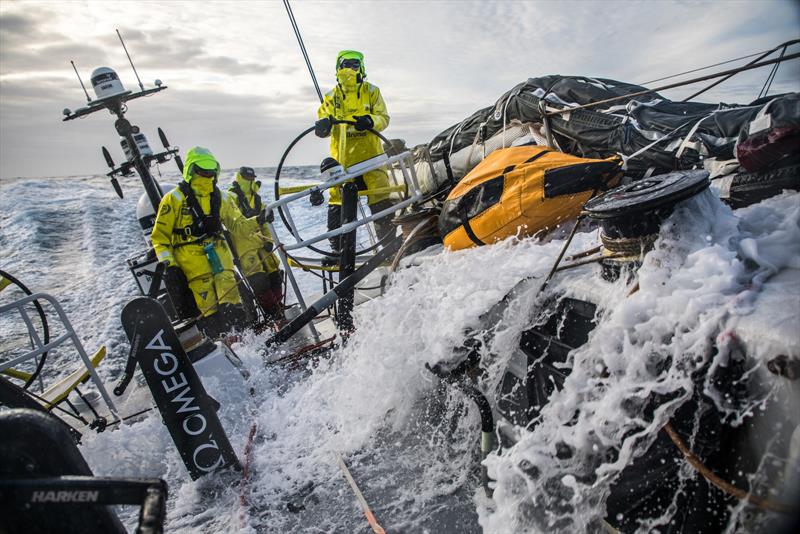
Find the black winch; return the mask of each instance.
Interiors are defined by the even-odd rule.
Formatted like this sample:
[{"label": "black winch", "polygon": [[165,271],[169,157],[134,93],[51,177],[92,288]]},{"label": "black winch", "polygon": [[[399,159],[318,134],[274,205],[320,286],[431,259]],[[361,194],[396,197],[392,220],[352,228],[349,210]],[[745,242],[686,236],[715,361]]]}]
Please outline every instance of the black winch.
[{"label": "black winch", "polygon": [[687,170],[674,172],[640,180],[612,189],[602,196],[588,201],[584,207],[584,211],[589,217],[598,221],[601,227],[601,238],[604,250],[603,269],[603,277],[612,281],[618,279],[621,268],[627,265],[639,265],[646,252],[650,250],[657,237],[661,223],[670,215],[677,204],[705,190],[709,185],[708,172],[703,170]]}]

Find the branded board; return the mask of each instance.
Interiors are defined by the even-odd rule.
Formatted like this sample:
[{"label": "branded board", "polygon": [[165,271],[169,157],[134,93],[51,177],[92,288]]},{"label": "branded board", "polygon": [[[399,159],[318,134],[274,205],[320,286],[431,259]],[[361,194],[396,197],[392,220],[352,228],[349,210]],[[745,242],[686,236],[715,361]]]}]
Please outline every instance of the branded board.
[{"label": "branded board", "polygon": [[183,348],[164,309],[156,300],[146,297],[137,297],[129,302],[122,311],[122,322],[132,346],[132,353],[138,362],[164,422],[192,478],[196,479],[206,474],[228,466],[239,468],[239,463],[216,413],[214,399],[209,396]]}]

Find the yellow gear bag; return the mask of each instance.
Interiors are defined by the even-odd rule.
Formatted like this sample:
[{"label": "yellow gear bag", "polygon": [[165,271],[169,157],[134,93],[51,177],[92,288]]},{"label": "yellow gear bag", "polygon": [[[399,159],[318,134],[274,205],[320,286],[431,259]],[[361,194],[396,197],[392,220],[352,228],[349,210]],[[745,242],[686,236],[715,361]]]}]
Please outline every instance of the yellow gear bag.
[{"label": "yellow gear bag", "polygon": [[526,145],[496,150],[469,172],[452,190],[445,201],[439,219],[439,231],[447,248],[457,250],[494,243],[511,236],[527,237],[554,227],[563,221],[578,216],[584,203],[591,197],[594,190],[612,187],[621,175],[619,158],[597,159],[581,158],[542,146]]}]

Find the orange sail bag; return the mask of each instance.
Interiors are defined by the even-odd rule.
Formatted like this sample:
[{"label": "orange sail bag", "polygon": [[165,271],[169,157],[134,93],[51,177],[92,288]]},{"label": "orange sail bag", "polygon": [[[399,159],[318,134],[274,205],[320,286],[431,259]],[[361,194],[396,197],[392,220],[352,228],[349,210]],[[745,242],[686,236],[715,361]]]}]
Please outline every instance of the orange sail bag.
[{"label": "orange sail bag", "polygon": [[531,236],[543,230],[552,229],[561,222],[577,216],[583,205],[592,195],[593,191],[606,189],[615,185],[621,175],[619,158],[597,159],[581,158],[538,145],[527,145],[496,150],[465,176],[452,190],[445,201],[439,219],[439,230],[447,249],[456,250],[493,243],[515,235],[522,237]]}]

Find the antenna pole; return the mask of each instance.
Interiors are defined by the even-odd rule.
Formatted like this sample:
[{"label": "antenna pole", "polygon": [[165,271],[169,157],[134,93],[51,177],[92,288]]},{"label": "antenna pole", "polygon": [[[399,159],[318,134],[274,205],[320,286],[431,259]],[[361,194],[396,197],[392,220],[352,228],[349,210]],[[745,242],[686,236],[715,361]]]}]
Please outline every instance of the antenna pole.
[{"label": "antenna pole", "polygon": [[87,102],[91,102],[91,99],[83,83],[73,60],[70,60],[77,77],[78,77],[80,84],[84,91],[87,99]]},{"label": "antenna pole", "polygon": [[307,52],[301,36],[300,31],[295,19],[288,0],[283,0],[283,2],[291,23],[303,56],[307,65],[309,71],[314,85],[320,101],[321,103],[323,101],[323,97]]},{"label": "antenna pole", "polygon": [[138,82],[141,91],[144,91],[144,88],[133,63],[130,54],[129,54],[123,39],[118,29],[115,30],[118,36],[131,65]]}]

